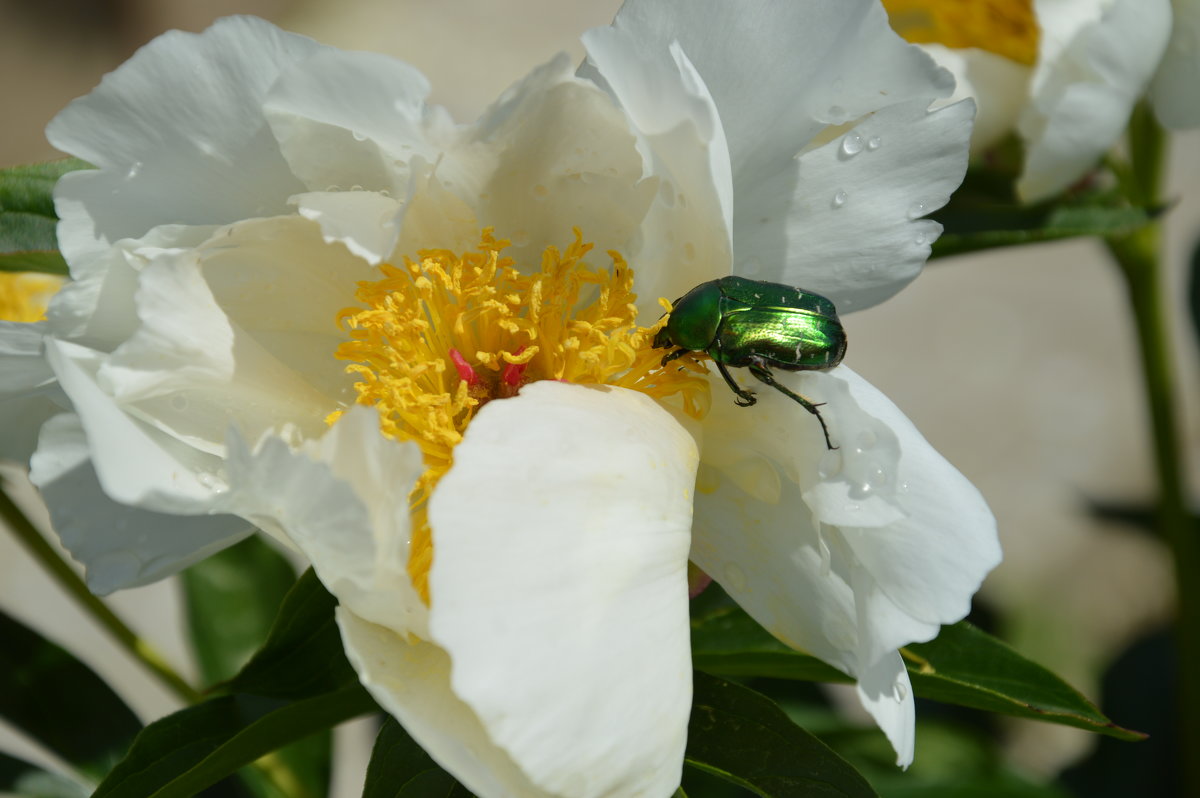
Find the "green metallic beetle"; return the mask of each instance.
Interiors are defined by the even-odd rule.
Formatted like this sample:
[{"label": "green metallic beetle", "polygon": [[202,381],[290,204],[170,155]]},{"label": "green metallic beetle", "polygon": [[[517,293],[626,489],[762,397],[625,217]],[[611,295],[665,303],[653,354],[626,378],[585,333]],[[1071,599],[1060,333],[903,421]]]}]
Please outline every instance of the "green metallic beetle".
[{"label": "green metallic beetle", "polygon": [[676,348],[663,357],[662,366],[689,352],[704,352],[714,361],[723,378],[736,395],[739,407],[756,404],[754,393],[737,385],[727,367],[747,367],[753,376],[791,398],[815,416],[820,423],[829,449],[835,449],[817,405],[775,381],[771,367],[787,371],[826,370],[837,366],[845,355],[847,339],[832,302],[819,294],[780,284],[730,276],[700,284],[675,302],[666,325],[655,335],[654,348]]}]

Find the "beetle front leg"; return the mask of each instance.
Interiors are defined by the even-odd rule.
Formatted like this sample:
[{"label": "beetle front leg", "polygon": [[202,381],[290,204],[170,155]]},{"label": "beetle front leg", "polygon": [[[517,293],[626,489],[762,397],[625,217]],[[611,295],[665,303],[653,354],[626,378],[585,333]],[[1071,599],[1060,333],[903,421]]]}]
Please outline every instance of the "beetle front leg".
[{"label": "beetle front leg", "polygon": [[757,400],[753,392],[738,385],[729,372],[724,364],[719,361],[714,361],[718,370],[731,390],[740,398],[734,400],[736,405],[743,407],[748,407],[756,404]]},{"label": "beetle front leg", "polygon": [[761,381],[773,387],[799,404],[816,417],[820,424],[829,450],[834,450],[840,448],[832,444],[827,426],[818,408],[825,403],[814,403],[802,396],[793,392],[775,380],[774,376],[764,364],[751,364],[748,368],[752,375]]},{"label": "beetle front leg", "polygon": [[693,350],[691,350],[681,347],[663,356],[660,365],[661,367],[665,367],[668,363],[677,359]]}]

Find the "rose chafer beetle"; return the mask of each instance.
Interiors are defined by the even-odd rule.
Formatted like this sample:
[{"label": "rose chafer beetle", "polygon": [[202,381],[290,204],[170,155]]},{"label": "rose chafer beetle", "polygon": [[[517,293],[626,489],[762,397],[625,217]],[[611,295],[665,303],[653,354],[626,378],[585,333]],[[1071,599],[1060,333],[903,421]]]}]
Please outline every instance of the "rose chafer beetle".
[{"label": "rose chafer beetle", "polygon": [[692,351],[708,354],[735,395],[738,406],[751,406],[757,402],[753,392],[737,385],[727,367],[747,367],[753,376],[797,402],[820,421],[828,449],[835,449],[817,405],[774,380],[771,368],[788,371],[827,370],[839,365],[845,355],[847,340],[833,303],[819,294],[780,284],[730,276],[700,284],[674,303],[666,325],[654,336],[654,348],[676,348],[663,357],[662,366]]}]

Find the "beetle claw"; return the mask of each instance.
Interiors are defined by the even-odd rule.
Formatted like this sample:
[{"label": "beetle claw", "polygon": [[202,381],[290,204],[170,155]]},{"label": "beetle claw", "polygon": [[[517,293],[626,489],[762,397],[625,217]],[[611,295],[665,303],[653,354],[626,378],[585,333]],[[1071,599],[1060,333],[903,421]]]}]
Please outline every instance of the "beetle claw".
[{"label": "beetle claw", "polygon": [[735,405],[742,407],[747,407],[755,405],[757,402],[757,397],[752,393],[748,392],[744,394],[738,394],[735,400]]}]

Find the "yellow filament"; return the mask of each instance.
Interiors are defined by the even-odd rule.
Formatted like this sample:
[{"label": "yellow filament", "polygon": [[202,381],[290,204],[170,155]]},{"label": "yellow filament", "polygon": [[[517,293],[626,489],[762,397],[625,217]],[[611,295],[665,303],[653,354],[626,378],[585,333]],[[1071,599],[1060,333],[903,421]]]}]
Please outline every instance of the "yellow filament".
[{"label": "yellow filament", "polygon": [[883,0],[892,27],[907,40],[914,43],[936,43],[952,48],[981,48],[1029,67],[1037,62],[1039,31],[1032,0]]},{"label": "yellow filament", "polygon": [[[383,263],[379,281],[360,283],[355,297],[362,305],[341,310],[337,320],[350,338],[337,349],[336,357],[350,362],[346,369],[357,377],[357,403],[377,408],[385,436],[418,443],[426,466],[410,497],[413,533],[407,569],[415,587],[428,603],[428,572],[434,555],[426,508],[434,486],[453,464],[453,450],[480,405],[516,394],[521,384],[541,380],[622,386],[659,398],[678,396],[686,413],[698,418],[708,411],[708,388],[702,364],[693,356],[678,359],[668,370],[660,367],[663,351],[650,348],[655,334],[664,322],[649,328],[636,327],[632,271],[620,255],[611,251],[612,268],[593,268],[582,260],[592,248],[576,229],[574,241],[563,251],[551,246],[544,251],[540,271],[526,275],[517,270],[512,259],[501,255],[510,242],[495,239],[490,229],[482,231],[479,251],[460,254],[445,250],[424,250],[401,266]],[[474,374],[464,380],[450,353],[457,352]],[[343,411],[336,411],[327,419],[333,424]]]}]

